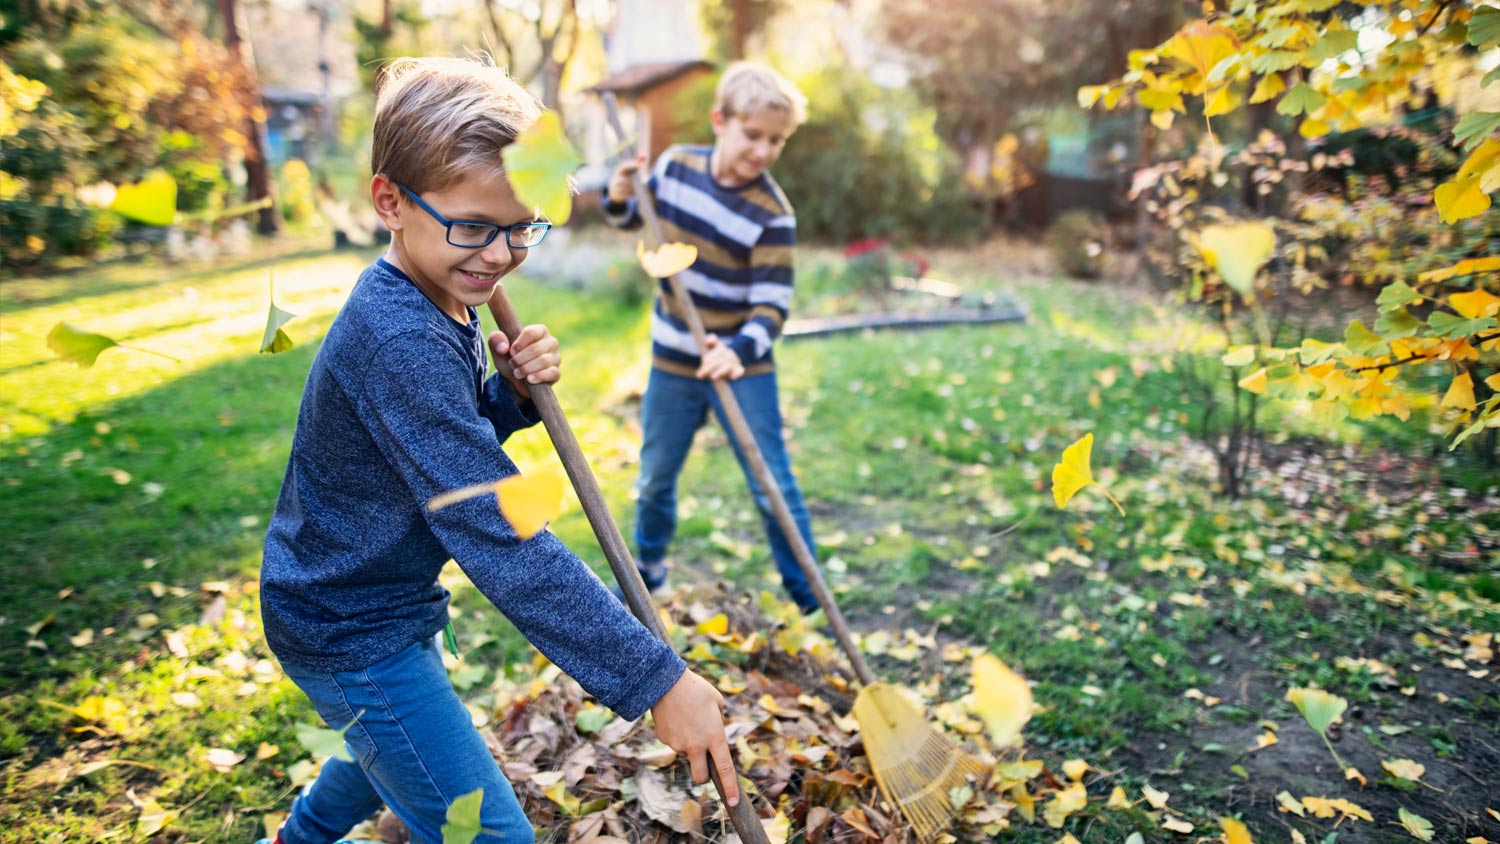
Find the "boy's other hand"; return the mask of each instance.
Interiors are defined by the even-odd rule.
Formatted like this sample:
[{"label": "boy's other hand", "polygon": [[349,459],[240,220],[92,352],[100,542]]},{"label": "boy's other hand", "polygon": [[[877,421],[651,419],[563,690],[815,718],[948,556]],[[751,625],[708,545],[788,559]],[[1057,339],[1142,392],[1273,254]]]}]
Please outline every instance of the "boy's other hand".
[{"label": "boy's other hand", "polygon": [[621,162],[612,176],[608,186],[608,198],[611,203],[622,204],[632,197],[635,193],[632,178],[635,173],[645,165],[645,153],[640,153],[635,158]]},{"label": "boy's other hand", "polygon": [[510,384],[515,394],[530,399],[529,384],[556,383],[560,378],[561,357],[557,340],[544,325],[536,324],[523,327],[513,344],[500,330],[490,334],[489,341],[497,370]]},{"label": "boy's other hand", "polygon": [[743,363],[735,351],[715,334],[709,333],[706,338],[708,349],[701,359],[700,367],[696,374],[699,379],[714,380],[724,379],[732,381],[743,376],[745,371]]},{"label": "boy's other hand", "polygon": [[709,764],[713,765],[723,786],[723,797],[731,807],[739,803],[738,784],[723,722],[724,697],[709,682],[686,669],[676,683],[651,709],[658,738],[675,751],[688,757],[693,780],[700,784],[709,780]]}]

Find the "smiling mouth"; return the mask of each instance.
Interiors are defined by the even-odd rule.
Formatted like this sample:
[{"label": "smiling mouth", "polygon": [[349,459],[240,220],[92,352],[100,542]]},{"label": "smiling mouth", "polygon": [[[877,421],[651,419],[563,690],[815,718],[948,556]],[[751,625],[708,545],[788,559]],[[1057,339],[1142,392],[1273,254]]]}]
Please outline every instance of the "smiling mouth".
[{"label": "smiling mouth", "polygon": [[460,269],[459,272],[470,284],[477,286],[484,286],[494,284],[500,277],[500,272],[482,274]]}]

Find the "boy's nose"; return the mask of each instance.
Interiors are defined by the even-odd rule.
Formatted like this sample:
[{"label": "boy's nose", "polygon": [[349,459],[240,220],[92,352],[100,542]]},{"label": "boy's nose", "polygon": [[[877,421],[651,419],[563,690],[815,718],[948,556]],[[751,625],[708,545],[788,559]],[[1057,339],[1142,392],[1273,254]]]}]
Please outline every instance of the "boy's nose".
[{"label": "boy's nose", "polygon": [[506,241],[506,235],[502,232],[495,240],[481,250],[481,257],[487,264],[496,265],[503,271],[512,264],[514,256]]}]

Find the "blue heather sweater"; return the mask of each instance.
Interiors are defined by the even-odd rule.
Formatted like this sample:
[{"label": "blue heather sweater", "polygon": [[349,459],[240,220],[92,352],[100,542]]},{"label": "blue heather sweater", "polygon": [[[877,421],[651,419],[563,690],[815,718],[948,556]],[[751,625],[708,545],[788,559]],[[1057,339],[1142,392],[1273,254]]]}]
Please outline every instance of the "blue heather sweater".
[{"label": "blue heather sweater", "polygon": [[670,688],[686,668],[682,660],[626,612],[581,561],[548,531],[521,541],[498,514],[493,496],[484,496],[431,513],[424,506],[435,494],[512,475],[518,471],[500,446],[511,432],[535,423],[534,410],[519,408],[507,381],[495,374],[486,379],[485,342],[473,308],[467,325],[458,324],[430,302],[404,273],[381,258],[363,272],[314,359],[303,397],[286,475],[265,542],[261,579],[262,616],[268,645],[283,662],[328,672],[363,669],[441,630],[447,620],[448,593],[437,582],[438,572],[450,557],[531,643],[599,700],[625,718],[638,718]]}]

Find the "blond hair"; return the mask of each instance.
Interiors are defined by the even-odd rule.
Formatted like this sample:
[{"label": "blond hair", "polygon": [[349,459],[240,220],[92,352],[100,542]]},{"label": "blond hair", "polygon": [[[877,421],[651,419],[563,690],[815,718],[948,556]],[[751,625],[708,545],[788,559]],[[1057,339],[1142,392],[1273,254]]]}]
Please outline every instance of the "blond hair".
[{"label": "blond hair", "polygon": [[503,69],[482,56],[478,58],[396,58],[385,65],[377,76],[372,148],[372,173],[382,174],[416,192],[445,189],[468,174],[494,175],[503,172],[501,152],[541,114],[541,104]]},{"label": "blond hair", "polygon": [[749,62],[735,62],[726,69],[720,79],[716,91],[714,109],[727,117],[749,117],[764,109],[779,110],[791,116],[795,124],[800,125],[806,118],[807,100],[800,90],[790,81],[769,67]]}]

